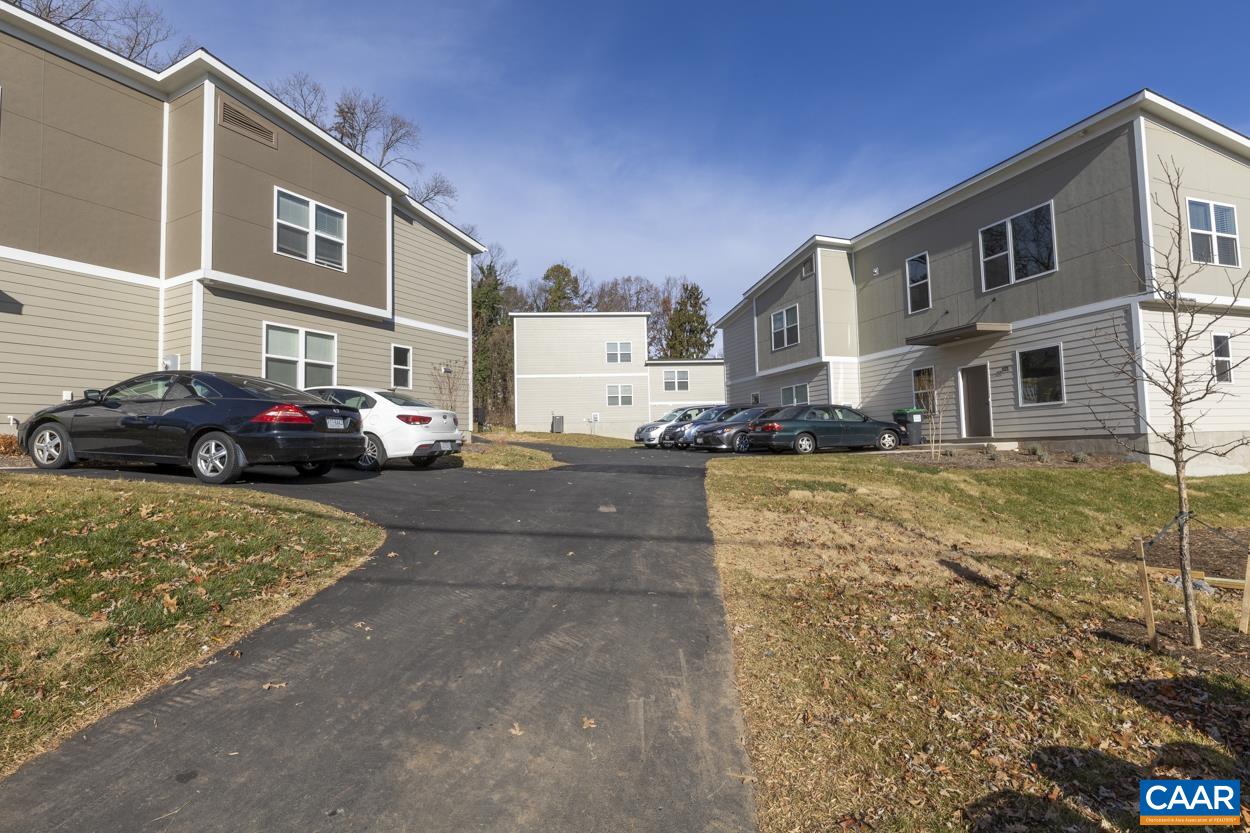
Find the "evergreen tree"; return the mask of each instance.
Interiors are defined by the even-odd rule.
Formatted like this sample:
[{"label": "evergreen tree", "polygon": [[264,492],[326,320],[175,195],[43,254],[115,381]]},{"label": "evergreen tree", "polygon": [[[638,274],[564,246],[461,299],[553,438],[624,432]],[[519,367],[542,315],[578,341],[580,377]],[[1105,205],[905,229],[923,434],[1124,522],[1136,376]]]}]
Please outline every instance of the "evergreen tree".
[{"label": "evergreen tree", "polygon": [[697,359],[706,357],[714,345],[715,332],[708,319],[708,299],[697,284],[686,281],[681,284],[677,299],[668,317],[664,354],[666,358]]},{"label": "evergreen tree", "polygon": [[542,312],[572,312],[586,309],[589,302],[582,285],[582,278],[573,272],[566,263],[557,263],[548,268],[539,281],[535,306]]}]

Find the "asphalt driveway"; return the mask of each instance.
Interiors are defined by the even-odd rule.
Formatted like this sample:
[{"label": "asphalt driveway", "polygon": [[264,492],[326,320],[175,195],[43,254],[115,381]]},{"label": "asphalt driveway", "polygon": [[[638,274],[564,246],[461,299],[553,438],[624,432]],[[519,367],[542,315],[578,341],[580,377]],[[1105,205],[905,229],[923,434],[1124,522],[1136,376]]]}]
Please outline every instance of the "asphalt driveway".
[{"label": "asphalt driveway", "polygon": [[249,831],[753,831],[754,809],[703,491],[704,455],[660,451],[551,449],[568,466],[546,472],[422,471],[401,468],[376,477],[342,471],[319,483],[257,473],[246,486],[331,503],[387,526],[390,536],[378,556],[327,590],[242,641],[239,659],[226,654],[136,705],[107,718],[0,782],[0,831],[98,833]]}]

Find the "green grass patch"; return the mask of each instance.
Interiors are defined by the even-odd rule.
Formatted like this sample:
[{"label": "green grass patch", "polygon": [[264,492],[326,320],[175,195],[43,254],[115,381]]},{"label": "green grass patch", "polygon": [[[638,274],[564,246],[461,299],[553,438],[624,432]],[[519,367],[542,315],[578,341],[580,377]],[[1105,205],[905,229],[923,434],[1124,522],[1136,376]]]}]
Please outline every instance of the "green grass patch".
[{"label": "green grass patch", "polygon": [[441,458],[433,467],[448,467],[458,465],[468,468],[498,470],[530,471],[552,469],[560,464],[547,452],[503,441],[498,440],[488,443],[477,443],[464,446],[458,459],[452,456]]}]

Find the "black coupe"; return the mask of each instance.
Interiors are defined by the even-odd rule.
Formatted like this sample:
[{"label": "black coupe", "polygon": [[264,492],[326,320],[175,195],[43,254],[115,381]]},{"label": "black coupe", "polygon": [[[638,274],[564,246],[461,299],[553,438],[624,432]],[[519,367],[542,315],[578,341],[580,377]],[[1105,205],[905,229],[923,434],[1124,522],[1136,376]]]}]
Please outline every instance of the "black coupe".
[{"label": "black coupe", "polygon": [[195,372],[159,372],[141,375],[104,390],[85,390],[84,398],[43,409],[32,416],[19,430],[19,441],[40,469],[58,469],[82,460],[136,461],[191,467],[198,479],[216,485],[236,480],[244,467],[262,464],[292,464],[301,475],[320,476],[328,473],[336,462],[359,458],[365,446],[358,409],[330,403],[319,397],[269,380],[236,374]]}]

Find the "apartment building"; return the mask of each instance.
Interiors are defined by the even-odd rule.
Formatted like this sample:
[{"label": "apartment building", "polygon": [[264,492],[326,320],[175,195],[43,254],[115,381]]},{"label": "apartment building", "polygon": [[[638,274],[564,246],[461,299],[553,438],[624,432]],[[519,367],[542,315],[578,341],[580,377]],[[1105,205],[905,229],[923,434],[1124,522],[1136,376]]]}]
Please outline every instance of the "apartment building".
[{"label": "apartment building", "polygon": [[408,196],[406,185],[338,142],[213,55],[201,49],[162,72],[151,71],[7,4],[0,4],[0,418],[2,431],[46,404],[153,369],[188,368],[261,375],[296,386],[348,384],[407,389],[468,414],[471,410],[470,263],[481,244]]},{"label": "apartment building", "polygon": [[637,427],[680,405],[724,403],[725,383],[723,359],[647,359],[647,312],[579,312],[575,313],[513,313],[515,393],[514,404],[517,431],[551,431],[553,417],[561,417],[565,432],[632,438]]},{"label": "apartment building", "polygon": [[[957,185],[853,237],[812,236],[745,292],[741,300],[716,322],[724,338],[728,396],[733,401],[758,394],[767,403],[830,401],[857,405],[879,418],[902,406],[921,406],[930,412],[932,431],[948,440],[1025,441],[1063,448],[1107,448],[1112,432],[1143,450],[1161,450],[1148,427],[1170,428],[1166,404],[1153,388],[1123,371],[1127,360],[1163,361],[1164,308],[1151,279],[1160,252],[1167,249],[1173,230],[1160,206],[1172,204],[1162,160],[1181,168],[1184,261],[1199,270],[1185,291],[1230,316],[1195,349],[1196,368],[1217,370],[1220,394],[1196,420],[1202,442],[1221,443],[1250,431],[1250,378],[1232,369],[1250,346],[1235,335],[1250,325],[1250,299],[1233,297],[1234,282],[1245,273],[1250,250],[1241,240],[1239,221],[1250,207],[1250,138],[1145,89]],[[1229,465],[1209,460],[1208,472],[1247,467],[1250,455],[1240,454]]]}]

